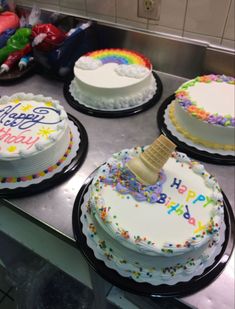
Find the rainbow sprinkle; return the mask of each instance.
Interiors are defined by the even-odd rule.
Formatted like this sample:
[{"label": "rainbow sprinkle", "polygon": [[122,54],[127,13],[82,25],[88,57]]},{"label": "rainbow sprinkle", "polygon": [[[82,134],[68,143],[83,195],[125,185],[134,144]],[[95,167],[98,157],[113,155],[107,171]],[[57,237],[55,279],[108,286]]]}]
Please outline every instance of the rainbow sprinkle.
[{"label": "rainbow sprinkle", "polygon": [[155,203],[158,199],[162,191],[162,185],[166,180],[166,176],[162,170],[159,175],[159,180],[153,185],[144,185],[137,180],[135,175],[126,167],[126,163],[131,159],[127,155],[121,164],[117,164],[109,165],[109,170],[107,175],[100,177],[100,181],[107,185],[110,185],[114,187],[116,191],[123,195],[130,194],[135,200],[140,201],[147,201],[150,203]]}]

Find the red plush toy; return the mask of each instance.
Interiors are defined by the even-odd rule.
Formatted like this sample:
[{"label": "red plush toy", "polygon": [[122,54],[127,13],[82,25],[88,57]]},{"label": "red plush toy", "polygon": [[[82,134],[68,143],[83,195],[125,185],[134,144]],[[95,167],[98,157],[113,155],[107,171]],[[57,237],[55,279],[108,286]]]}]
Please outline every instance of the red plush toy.
[{"label": "red plush toy", "polygon": [[7,30],[8,29],[15,29],[19,28],[20,24],[20,21],[17,15],[13,12],[5,11],[7,12],[0,13],[0,34]]},{"label": "red plush toy", "polygon": [[66,34],[62,31],[53,25],[51,24],[41,24],[33,27],[32,30],[33,46],[37,48],[37,49],[41,51],[48,52],[59,46],[65,39],[66,38]]}]

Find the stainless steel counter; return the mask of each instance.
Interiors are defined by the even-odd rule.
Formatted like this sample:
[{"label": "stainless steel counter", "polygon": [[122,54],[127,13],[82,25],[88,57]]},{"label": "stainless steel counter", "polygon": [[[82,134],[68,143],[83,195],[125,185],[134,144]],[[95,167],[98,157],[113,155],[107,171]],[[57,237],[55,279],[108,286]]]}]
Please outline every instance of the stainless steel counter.
[{"label": "stainless steel counter", "polygon": [[[10,95],[17,92],[32,92],[36,94],[40,93],[46,96],[50,96],[61,101],[67,112],[72,114],[83,124],[87,131],[89,140],[89,147],[86,160],[76,174],[66,182],[43,193],[29,197],[5,200],[4,202],[12,208],[26,214],[30,219],[40,221],[48,230],[63,238],[73,245],[75,245],[72,228],[72,214],[73,204],[77,193],[85,180],[93,170],[108,159],[112,153],[116,152],[124,148],[132,147],[136,145],[143,145],[151,143],[159,134],[159,130],[156,121],[156,117],[158,109],[162,101],[171,94],[186,80],[186,79],[164,73],[158,72],[163,84],[163,94],[159,103],[147,111],[137,115],[125,118],[113,119],[107,119],[97,118],[85,115],[71,108],[63,97],[63,85],[60,81],[49,80],[37,75],[35,75],[17,84],[10,86],[0,86],[0,95]],[[228,166],[221,166],[204,163],[208,171],[216,176],[224,192],[227,196],[234,210],[234,167]],[[197,305],[198,301],[206,297],[206,293],[209,293],[209,297],[213,297],[215,290],[213,284],[206,289],[188,298],[187,301],[192,304]],[[217,286],[221,289],[221,284],[227,283],[231,288],[234,283],[234,276],[228,272],[224,272],[216,281]],[[210,308],[205,305],[204,308]]]}]

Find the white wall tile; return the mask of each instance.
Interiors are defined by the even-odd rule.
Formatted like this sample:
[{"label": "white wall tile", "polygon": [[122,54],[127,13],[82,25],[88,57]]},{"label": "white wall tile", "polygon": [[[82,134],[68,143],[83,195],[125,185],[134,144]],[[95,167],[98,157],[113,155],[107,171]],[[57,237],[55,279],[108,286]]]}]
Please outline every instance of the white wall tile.
[{"label": "white wall tile", "polygon": [[177,29],[183,29],[184,19],[186,7],[187,0],[173,0],[175,1],[169,0],[162,0],[160,12],[160,19],[158,22],[159,25]]},{"label": "white wall tile", "polygon": [[104,22],[106,21],[115,23],[115,18],[114,16],[110,16],[106,15],[98,14],[91,12],[87,12],[87,17],[92,18],[90,19],[98,20]]},{"label": "white wall tile", "polygon": [[59,2],[60,6],[68,8],[73,8],[77,10],[80,10],[85,11],[85,0],[59,0]]},{"label": "white wall tile", "polygon": [[[147,24],[147,19],[138,17],[138,0],[35,0],[34,2],[30,0],[16,0],[16,4],[31,6],[35,3],[41,8],[44,9],[59,11],[72,15],[85,16],[98,20],[110,22],[116,22],[121,25],[126,25],[138,29],[149,29],[150,31],[166,33],[178,36],[182,36],[205,42],[215,45],[220,45],[234,49],[235,32],[234,27],[234,6],[235,0],[161,0],[160,17],[159,21],[149,20]],[[185,27],[183,30],[185,15],[186,14]]]},{"label": "white wall tile", "polygon": [[186,19],[185,27],[185,31],[203,34],[217,37],[221,37],[223,32],[224,27],[230,3],[231,0],[188,0],[188,5]]},{"label": "white wall tile", "polygon": [[87,12],[92,13],[99,14],[104,16],[108,15],[109,16],[115,16],[116,11],[115,6],[115,0],[86,0],[87,4]]},{"label": "white wall tile", "polygon": [[80,10],[75,8],[60,6],[60,12],[64,14],[67,14],[73,16],[80,16],[85,18],[87,17],[86,14],[85,10]]},{"label": "white wall tile", "polygon": [[184,32],[184,37],[189,38],[206,43],[210,45],[211,44],[216,45],[220,45],[221,43],[221,38],[217,37],[210,36],[206,35],[198,34],[199,33]]},{"label": "white wall tile", "polygon": [[234,40],[230,40],[224,39],[222,41],[222,46],[235,50],[235,41]]},{"label": "white wall tile", "polygon": [[138,0],[117,0],[117,9],[116,14],[118,18],[122,18],[124,19],[146,23],[147,19],[138,17]]},{"label": "white wall tile", "polygon": [[35,2],[40,3],[38,4],[42,3],[46,3],[48,6],[53,5],[57,5],[58,7],[59,3],[59,0],[37,0],[33,2]]},{"label": "white wall tile", "polygon": [[147,23],[145,22],[146,23],[142,23],[140,22],[127,19],[125,19],[117,17],[117,18],[116,22],[121,25],[125,25],[135,28],[142,29],[146,29],[147,27]]},{"label": "white wall tile", "polygon": [[20,5],[24,5],[27,6],[32,7],[34,3],[30,0],[17,0],[16,3],[16,4]]},{"label": "white wall tile", "polygon": [[[186,5],[187,0],[162,0],[160,10],[160,20],[150,20],[150,24],[159,24],[159,25],[177,29],[183,29],[184,20]],[[145,22],[147,19],[138,17],[138,0],[117,0],[117,14],[116,12],[118,18],[122,18],[130,20]]]},{"label": "white wall tile", "polygon": [[235,21],[234,23],[235,17],[235,1],[233,0],[232,1],[229,12],[228,18],[226,24],[224,35],[223,37],[226,39],[233,40],[235,39]]},{"label": "white wall tile", "polygon": [[149,30],[156,32],[166,33],[169,34],[179,36],[181,37],[182,35],[182,30],[176,29],[171,28],[162,26],[160,25],[153,25],[149,24],[148,27]]},{"label": "white wall tile", "polygon": [[57,1],[51,1],[43,0],[41,1],[42,0],[33,2],[33,4],[35,3],[39,8],[52,11],[59,11],[59,2]]}]

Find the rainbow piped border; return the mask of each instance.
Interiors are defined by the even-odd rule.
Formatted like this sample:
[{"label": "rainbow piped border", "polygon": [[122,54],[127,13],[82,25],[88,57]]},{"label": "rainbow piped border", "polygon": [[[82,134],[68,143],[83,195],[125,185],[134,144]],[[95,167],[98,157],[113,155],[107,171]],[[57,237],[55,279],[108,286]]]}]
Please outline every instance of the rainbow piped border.
[{"label": "rainbow piped border", "polygon": [[182,127],[176,119],[175,116],[175,105],[174,101],[169,108],[169,117],[172,123],[178,132],[182,134],[184,137],[189,139],[193,142],[197,144],[200,144],[206,147],[214,149],[221,149],[227,151],[234,151],[235,149],[235,145],[226,144],[214,143],[210,141],[206,140],[194,135],[190,134],[186,129]]},{"label": "rainbow piped border", "polygon": [[101,49],[103,50],[99,50],[87,53],[85,56],[88,56],[101,61],[102,63],[115,62],[119,64],[135,64],[143,66],[151,70],[152,69],[152,65],[148,58],[137,52],[126,49]]},{"label": "rainbow piped border", "polygon": [[202,83],[210,83],[213,81],[220,83],[224,82],[235,86],[235,78],[223,75],[216,75],[212,74],[210,75],[206,75],[197,77],[194,79],[182,85],[175,93],[176,102],[187,112],[191,114],[192,116],[197,118],[205,122],[222,126],[228,126],[235,127],[235,117],[228,115],[223,116],[218,114],[211,114],[203,109],[198,107],[196,103],[192,101],[192,99],[189,94],[188,88],[192,87],[197,83],[201,82]]},{"label": "rainbow piped border", "polygon": [[73,136],[71,130],[70,133],[70,141],[67,149],[65,153],[61,159],[55,164],[51,166],[44,170],[32,175],[19,177],[0,177],[0,183],[17,183],[21,182],[30,181],[34,179],[42,177],[51,172],[52,172],[58,168],[66,159],[71,151],[73,144]]}]

